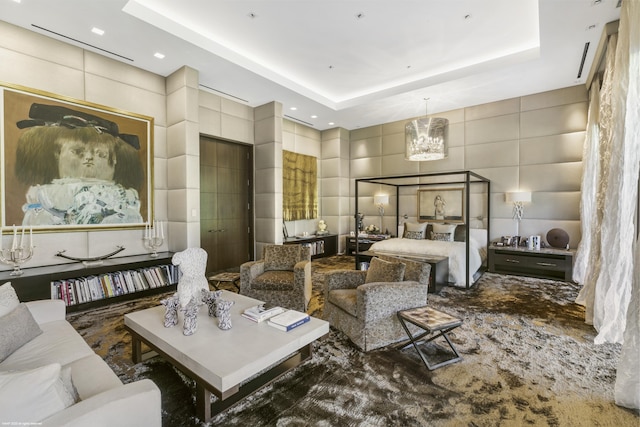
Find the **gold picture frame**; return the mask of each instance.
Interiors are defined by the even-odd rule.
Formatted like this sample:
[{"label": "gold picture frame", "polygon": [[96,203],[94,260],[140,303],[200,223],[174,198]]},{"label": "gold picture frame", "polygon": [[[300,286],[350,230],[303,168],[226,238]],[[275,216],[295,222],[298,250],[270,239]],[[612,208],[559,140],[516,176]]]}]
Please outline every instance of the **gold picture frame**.
[{"label": "gold picture frame", "polygon": [[464,195],[465,187],[442,187],[440,188],[431,188],[418,190],[418,219],[420,222],[443,223],[464,223]]},{"label": "gold picture frame", "polygon": [[0,83],[0,156],[2,196],[0,200],[2,227],[27,227],[35,231],[77,231],[134,228],[141,228],[153,220],[153,118],[71,98],[20,86]]}]

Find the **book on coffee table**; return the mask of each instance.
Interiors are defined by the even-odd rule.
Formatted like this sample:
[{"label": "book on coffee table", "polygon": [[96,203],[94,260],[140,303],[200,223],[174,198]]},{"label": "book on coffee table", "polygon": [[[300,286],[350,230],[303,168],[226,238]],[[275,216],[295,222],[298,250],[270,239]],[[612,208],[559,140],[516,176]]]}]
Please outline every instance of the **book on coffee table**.
[{"label": "book on coffee table", "polygon": [[310,316],[305,313],[293,310],[288,310],[283,313],[273,317],[269,319],[267,323],[271,326],[283,331],[289,331],[301,325],[310,321]]},{"label": "book on coffee table", "polygon": [[269,307],[264,304],[260,304],[262,305],[253,306],[245,310],[242,314],[242,316],[248,319],[258,323],[280,314],[286,310],[284,308],[277,306],[273,306]]}]

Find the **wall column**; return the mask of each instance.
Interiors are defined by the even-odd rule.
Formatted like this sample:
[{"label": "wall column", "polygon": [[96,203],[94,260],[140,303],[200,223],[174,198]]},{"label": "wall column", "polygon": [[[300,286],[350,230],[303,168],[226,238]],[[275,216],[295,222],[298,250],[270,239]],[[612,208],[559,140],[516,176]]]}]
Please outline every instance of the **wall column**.
[{"label": "wall column", "polygon": [[321,183],[322,193],[320,201],[321,205],[322,218],[326,221],[328,230],[331,234],[339,234],[338,245],[338,252],[344,252],[346,248],[346,240],[341,236],[349,233],[350,221],[349,188],[350,164],[349,131],[342,128],[335,128],[321,132]]},{"label": "wall column", "polygon": [[183,250],[189,247],[200,247],[200,185],[199,150],[199,119],[198,114],[199,98],[199,74],[197,70],[185,66],[178,70],[168,77],[166,81],[167,103],[167,150],[168,224],[169,250],[174,252]]}]

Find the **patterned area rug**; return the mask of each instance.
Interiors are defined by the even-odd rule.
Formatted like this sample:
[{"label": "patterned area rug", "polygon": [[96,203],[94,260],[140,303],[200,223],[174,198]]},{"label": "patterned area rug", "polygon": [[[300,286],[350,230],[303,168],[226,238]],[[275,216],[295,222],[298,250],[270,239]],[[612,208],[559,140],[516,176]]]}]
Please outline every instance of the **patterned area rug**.
[{"label": "patterned area rug", "polygon": [[[74,326],[126,383],[142,378],[151,378],[162,390],[163,426],[522,426],[639,426],[639,414],[614,405],[613,398],[616,369],[621,347],[615,344],[594,345],[595,330],[584,323],[584,309],[573,303],[578,291],[576,284],[486,273],[471,290],[444,287],[438,294],[429,296],[429,305],[463,319],[465,323],[451,334],[452,340],[463,357],[463,361],[432,371],[426,369],[412,347],[399,351],[392,348],[362,353],[341,333],[333,329],[327,338],[315,344],[313,359],[204,424],[195,418],[195,384],[158,356],[134,366],[130,357],[130,338],[123,328],[123,313],[157,305],[162,296],[126,302],[66,316]],[[320,318],[323,304],[323,274],[335,268],[354,268],[354,257],[338,256],[313,262],[313,298],[309,312]],[[437,356],[437,348],[428,346],[427,350]]]}]

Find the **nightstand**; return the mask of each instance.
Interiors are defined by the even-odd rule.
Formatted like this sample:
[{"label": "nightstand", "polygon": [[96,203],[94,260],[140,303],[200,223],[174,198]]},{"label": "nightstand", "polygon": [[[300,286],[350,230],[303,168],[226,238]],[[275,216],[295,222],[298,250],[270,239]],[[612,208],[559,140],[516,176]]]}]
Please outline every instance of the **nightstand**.
[{"label": "nightstand", "polygon": [[507,247],[491,246],[489,249],[489,271],[493,273],[511,274],[542,278],[547,279],[567,281],[572,281],[572,270],[573,266],[574,250],[568,250],[547,248],[538,250],[532,250],[522,247]]}]

